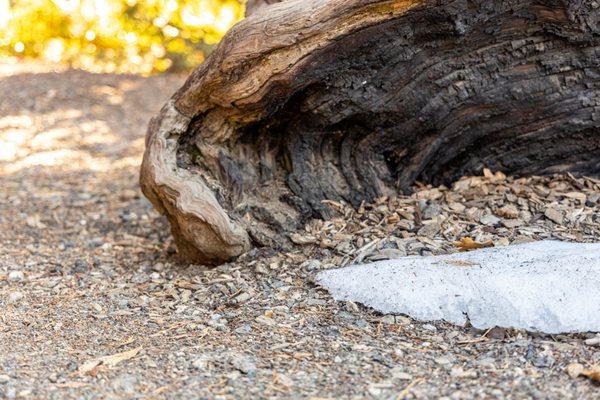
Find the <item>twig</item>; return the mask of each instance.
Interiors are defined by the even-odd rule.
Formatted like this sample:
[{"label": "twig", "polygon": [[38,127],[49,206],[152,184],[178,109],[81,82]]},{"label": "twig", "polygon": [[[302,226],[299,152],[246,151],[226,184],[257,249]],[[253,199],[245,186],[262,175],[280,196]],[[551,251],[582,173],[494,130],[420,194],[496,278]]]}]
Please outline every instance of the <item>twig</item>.
[{"label": "twig", "polygon": [[460,345],[467,344],[477,343],[486,341],[488,340],[487,336],[491,330],[494,328],[490,328],[479,338],[470,340],[460,341],[455,342]]},{"label": "twig", "polygon": [[397,399],[398,400],[400,400],[407,396],[412,388],[418,384],[423,382],[426,380],[423,378],[418,378],[414,380],[409,384],[398,394]]}]

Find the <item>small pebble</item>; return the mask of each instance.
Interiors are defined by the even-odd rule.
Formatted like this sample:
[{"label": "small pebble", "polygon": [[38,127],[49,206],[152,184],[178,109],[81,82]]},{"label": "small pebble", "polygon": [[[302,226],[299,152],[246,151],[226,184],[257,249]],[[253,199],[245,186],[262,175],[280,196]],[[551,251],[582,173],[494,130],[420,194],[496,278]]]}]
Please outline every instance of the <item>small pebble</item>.
[{"label": "small pebble", "polygon": [[460,367],[453,367],[450,371],[450,376],[454,377],[455,378],[477,378],[477,373],[476,371],[472,369],[468,370],[464,370]]},{"label": "small pebble", "polygon": [[150,276],[150,277],[152,280],[156,280],[160,279],[160,274],[157,272],[153,272]]},{"label": "small pebble", "polygon": [[208,359],[205,357],[198,357],[192,362],[192,366],[197,370],[207,370],[208,368]]},{"label": "small pebble", "polygon": [[235,333],[240,334],[247,334],[251,332],[252,332],[252,327],[248,324],[244,324],[234,330]]},{"label": "small pebble", "polygon": [[501,221],[500,218],[499,218],[494,215],[490,214],[487,214],[482,217],[481,216],[480,222],[485,225],[489,226],[493,226],[498,224]]},{"label": "small pebble", "polygon": [[505,337],[506,333],[506,329],[498,327],[493,327],[488,334],[488,337],[494,339],[503,340]]},{"label": "small pebble", "polygon": [[15,304],[21,301],[24,297],[23,293],[18,291],[14,291],[9,294],[8,301],[11,304]]},{"label": "small pebble", "polygon": [[318,260],[312,259],[314,260],[308,260],[304,262],[301,266],[302,267],[308,271],[316,270],[317,269],[321,266],[321,262]]},{"label": "small pebble", "polygon": [[8,282],[20,282],[24,280],[25,279],[24,275],[22,271],[12,271],[8,274],[7,278]]},{"label": "small pebble", "polygon": [[435,359],[436,364],[443,365],[447,365],[451,363],[453,361],[449,358],[444,356],[436,358]]},{"label": "small pebble", "polygon": [[231,364],[234,368],[247,375],[253,375],[256,370],[256,365],[252,361],[252,360],[247,357],[243,356],[234,356],[231,360]]},{"label": "small pebble", "polygon": [[157,263],[152,266],[153,271],[160,272],[164,270],[165,268],[164,264],[162,263]]},{"label": "small pebble", "polygon": [[552,356],[544,355],[539,355],[534,359],[533,364],[535,366],[539,368],[549,368],[553,366],[555,361],[553,357]]},{"label": "small pebble", "polygon": [[88,240],[87,245],[90,248],[94,248],[101,247],[104,243],[102,239],[97,237],[98,238],[95,238]]},{"label": "small pebble", "polygon": [[440,215],[441,211],[440,205],[436,202],[431,202],[430,204],[426,206],[422,213],[422,217],[424,220],[428,220]]},{"label": "small pebble", "polygon": [[402,371],[392,371],[392,377],[399,380],[404,380],[408,381],[413,380],[414,377],[410,374]]},{"label": "small pebble", "polygon": [[6,389],[5,394],[6,399],[7,399],[11,400],[16,398],[16,389],[12,387],[10,387]]},{"label": "small pebble", "polygon": [[381,389],[375,386],[371,385],[370,385],[368,389],[369,394],[375,397],[379,397],[381,395],[382,391]]},{"label": "small pebble", "polygon": [[78,273],[82,273],[86,272],[89,268],[88,264],[85,260],[81,259],[77,259],[74,264],[74,272]]},{"label": "small pebble", "polygon": [[412,322],[410,318],[403,316],[397,316],[395,317],[395,321],[397,324],[404,325],[408,325]]},{"label": "small pebble", "polygon": [[591,346],[600,346],[600,336],[596,336],[598,337],[590,338],[585,340],[585,344]]},{"label": "small pebble", "polygon": [[244,292],[235,297],[235,300],[239,303],[245,302],[246,301],[250,299],[250,294],[246,292]]},{"label": "small pebble", "polygon": [[307,305],[310,306],[323,306],[327,304],[326,300],[321,299],[309,298],[306,302]]}]

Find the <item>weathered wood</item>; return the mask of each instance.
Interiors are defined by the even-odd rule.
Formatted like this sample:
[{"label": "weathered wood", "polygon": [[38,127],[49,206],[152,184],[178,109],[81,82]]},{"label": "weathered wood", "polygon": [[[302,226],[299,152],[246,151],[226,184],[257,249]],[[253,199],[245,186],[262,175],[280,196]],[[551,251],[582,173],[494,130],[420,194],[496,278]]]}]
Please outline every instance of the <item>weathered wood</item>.
[{"label": "weathered wood", "polygon": [[255,245],[287,246],[287,234],[312,217],[328,218],[332,212],[321,200],[343,200],[357,205],[362,201],[407,190],[417,180],[438,184],[450,182],[462,175],[479,173],[484,166],[511,174],[541,174],[564,171],[592,174],[600,172],[600,52],[599,11],[592,3],[573,0],[536,1],[364,0],[289,0],[260,10],[234,27],[208,59],[193,74],[149,126],[141,178],[142,188],[152,203],[169,217],[180,252],[192,262],[218,263],[236,256]]},{"label": "weathered wood", "polygon": [[253,14],[272,4],[274,4],[279,2],[282,0],[248,0],[246,3],[246,13],[245,11],[246,16],[252,15]]}]

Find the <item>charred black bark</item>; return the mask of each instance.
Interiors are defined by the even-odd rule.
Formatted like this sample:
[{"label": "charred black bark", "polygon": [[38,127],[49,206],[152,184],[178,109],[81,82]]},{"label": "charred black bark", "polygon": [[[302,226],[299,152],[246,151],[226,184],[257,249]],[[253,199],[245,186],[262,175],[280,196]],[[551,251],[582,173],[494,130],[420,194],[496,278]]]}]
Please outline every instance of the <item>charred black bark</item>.
[{"label": "charred black bark", "polygon": [[[331,212],[322,200],[344,200],[353,204],[410,189],[415,180],[437,184],[450,182],[463,175],[479,174],[484,167],[510,174],[541,174],[568,171],[596,176],[600,171],[600,58],[599,11],[589,4],[575,1],[358,1],[337,5],[335,1],[291,2],[269,6],[269,12],[259,12],[224,40],[212,61],[198,71],[174,98],[175,108],[192,119],[178,143],[179,166],[194,172],[206,182],[227,214],[259,244],[286,245],[286,234],[311,217],[329,218]],[[235,45],[244,33],[265,33],[272,27],[272,43],[263,43],[232,65],[228,58],[241,48]],[[287,29],[285,38],[277,37],[276,23],[307,30],[290,39],[294,31]],[[296,8],[305,14],[287,19],[282,12]],[[225,74],[217,84],[210,80],[213,69]],[[219,92],[210,100],[200,99],[200,91]],[[223,90],[228,87],[244,90],[230,96]],[[338,32],[325,31],[345,26]]]}]

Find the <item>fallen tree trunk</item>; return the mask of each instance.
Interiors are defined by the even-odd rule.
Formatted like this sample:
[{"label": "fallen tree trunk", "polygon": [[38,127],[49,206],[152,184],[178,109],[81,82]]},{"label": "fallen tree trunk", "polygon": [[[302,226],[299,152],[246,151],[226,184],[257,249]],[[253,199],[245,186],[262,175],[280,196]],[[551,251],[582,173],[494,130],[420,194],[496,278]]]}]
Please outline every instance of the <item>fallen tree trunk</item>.
[{"label": "fallen tree trunk", "polygon": [[290,0],[264,7],[234,27],[207,60],[193,74],[149,126],[141,175],[142,190],[156,208],[168,216],[180,253],[192,262],[215,263],[226,261],[249,249],[253,245],[287,246],[289,234],[311,217],[329,218],[332,212],[322,200],[342,200],[353,204],[410,189],[415,180],[438,184],[450,182],[463,175],[480,173],[484,167],[512,174],[543,174],[566,171],[596,175],[600,170],[600,58],[599,11],[592,2],[573,0],[536,1],[364,0]]},{"label": "fallen tree trunk", "polygon": [[279,2],[283,0],[247,0],[246,3],[246,17],[257,12],[270,5],[274,4]]}]

